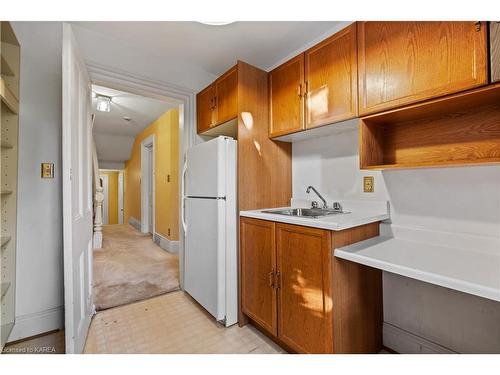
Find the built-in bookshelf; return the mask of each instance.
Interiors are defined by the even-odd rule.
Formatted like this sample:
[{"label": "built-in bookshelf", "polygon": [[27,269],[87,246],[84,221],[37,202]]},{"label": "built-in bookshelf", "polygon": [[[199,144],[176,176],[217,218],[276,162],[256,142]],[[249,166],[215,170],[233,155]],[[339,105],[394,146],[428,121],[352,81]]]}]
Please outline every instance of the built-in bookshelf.
[{"label": "built-in bookshelf", "polygon": [[19,105],[20,46],[9,22],[0,22],[1,30],[1,43],[0,56],[1,70],[0,87],[1,109],[1,184],[0,191],[1,199],[0,222],[1,247],[0,258],[0,283],[1,287],[0,320],[1,330],[0,353],[7,340],[14,325],[15,315],[16,228],[17,216],[17,184]]}]

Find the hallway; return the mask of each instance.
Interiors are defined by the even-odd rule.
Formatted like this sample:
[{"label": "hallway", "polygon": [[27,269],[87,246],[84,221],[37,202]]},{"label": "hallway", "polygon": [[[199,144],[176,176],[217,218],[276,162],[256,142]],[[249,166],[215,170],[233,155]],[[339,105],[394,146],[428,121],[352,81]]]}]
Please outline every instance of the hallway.
[{"label": "hallway", "polygon": [[101,310],[142,300],[179,289],[179,266],[178,255],[167,252],[153,242],[150,234],[144,234],[127,224],[120,224],[103,226],[103,247],[99,249],[94,249],[93,276],[95,310]]}]

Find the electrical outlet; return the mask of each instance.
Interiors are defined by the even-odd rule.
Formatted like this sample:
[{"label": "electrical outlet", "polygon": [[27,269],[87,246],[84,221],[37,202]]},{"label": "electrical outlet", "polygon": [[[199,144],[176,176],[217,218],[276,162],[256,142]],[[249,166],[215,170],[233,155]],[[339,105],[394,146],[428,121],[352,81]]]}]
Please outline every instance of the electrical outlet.
[{"label": "electrical outlet", "polygon": [[44,178],[53,179],[54,177],[54,164],[52,163],[41,163],[41,177]]},{"label": "electrical outlet", "polygon": [[170,175],[169,173],[167,176],[167,183],[170,183],[171,180]]},{"label": "electrical outlet", "polygon": [[171,234],[171,231],[169,227],[168,229],[168,236],[172,235]]},{"label": "electrical outlet", "polygon": [[374,177],[372,176],[365,176],[363,179],[363,186],[364,192],[374,192]]}]

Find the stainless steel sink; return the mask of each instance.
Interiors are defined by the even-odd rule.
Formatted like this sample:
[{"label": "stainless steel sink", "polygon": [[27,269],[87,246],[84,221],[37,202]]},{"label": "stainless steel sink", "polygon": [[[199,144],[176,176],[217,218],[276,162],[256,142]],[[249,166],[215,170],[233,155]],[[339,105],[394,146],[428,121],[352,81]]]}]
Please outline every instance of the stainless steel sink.
[{"label": "stainless steel sink", "polygon": [[315,218],[327,216],[339,214],[345,214],[350,213],[345,211],[328,208],[290,208],[286,209],[265,210],[261,212],[266,213],[282,215],[300,217]]}]

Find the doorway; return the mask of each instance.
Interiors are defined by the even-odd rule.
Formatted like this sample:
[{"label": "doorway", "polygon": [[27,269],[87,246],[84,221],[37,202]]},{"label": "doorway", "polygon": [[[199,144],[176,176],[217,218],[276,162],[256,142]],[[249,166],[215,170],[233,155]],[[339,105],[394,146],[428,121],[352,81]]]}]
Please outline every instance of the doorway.
[{"label": "doorway", "polygon": [[104,197],[103,204],[103,224],[105,225],[109,224],[109,180],[107,175],[100,175],[101,183],[102,188],[103,186],[103,193]]}]

